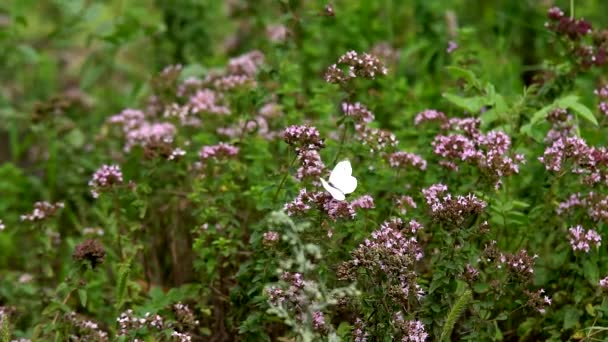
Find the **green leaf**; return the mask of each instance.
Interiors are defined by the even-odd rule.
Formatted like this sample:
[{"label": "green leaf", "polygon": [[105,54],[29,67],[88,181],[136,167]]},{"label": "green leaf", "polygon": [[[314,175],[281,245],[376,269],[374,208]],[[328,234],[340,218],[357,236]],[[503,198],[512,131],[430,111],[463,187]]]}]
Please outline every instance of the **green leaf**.
[{"label": "green leaf", "polygon": [[478,96],[467,98],[457,95],[449,93],[443,93],[442,96],[447,100],[456,106],[461,108],[471,113],[478,113],[484,105],[488,104],[488,100],[484,97]]},{"label": "green leaf", "polygon": [[85,289],[79,289],[78,291],[78,295],[80,302],[80,303],[82,307],[86,307],[87,301],[87,293]]},{"label": "green leaf", "polygon": [[598,263],[588,259],[583,260],[583,271],[585,278],[589,282],[591,286],[596,286],[599,282],[600,277],[599,276],[599,269],[597,264]]},{"label": "green leaf", "polygon": [[572,328],[576,326],[579,320],[581,314],[580,310],[572,306],[568,306],[564,308],[565,313],[564,316],[563,329],[567,330]]},{"label": "green leaf", "polygon": [[469,84],[472,86],[477,87],[479,86],[481,82],[473,72],[469,70],[455,66],[450,66],[446,67],[446,69],[451,75],[455,77],[462,78]]},{"label": "green leaf", "polygon": [[73,147],[76,148],[80,148],[84,145],[85,141],[85,137],[83,133],[80,129],[73,129],[67,134],[65,138],[67,143]]},{"label": "green leaf", "polygon": [[562,107],[572,109],[576,113],[582,118],[596,126],[598,126],[598,122],[594,115],[593,115],[592,111],[583,104],[578,101],[578,96],[568,96],[563,98],[558,101],[559,106]]},{"label": "green leaf", "polygon": [[129,277],[131,269],[131,258],[128,261],[120,265],[118,273],[118,278],[116,290],[116,309],[120,309],[124,303],[126,294],[127,284]]},{"label": "green leaf", "polygon": [[[530,120],[530,124],[531,126],[535,125],[546,118],[550,110],[554,109],[555,108],[555,104],[551,104],[542,108],[533,114],[531,119]],[[524,131],[524,127],[522,127],[522,132]]]}]

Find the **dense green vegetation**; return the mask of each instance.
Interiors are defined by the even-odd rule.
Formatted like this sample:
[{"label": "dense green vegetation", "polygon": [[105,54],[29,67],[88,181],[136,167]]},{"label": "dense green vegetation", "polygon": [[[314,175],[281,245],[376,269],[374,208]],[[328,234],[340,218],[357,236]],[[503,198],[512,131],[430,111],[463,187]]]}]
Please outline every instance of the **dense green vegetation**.
[{"label": "dense green vegetation", "polygon": [[608,234],[608,76],[608,3],[601,1],[469,1],[173,0],[6,0],[0,7],[0,341],[444,341],[448,340],[495,341],[601,341],[608,338],[608,257],[601,239]]}]

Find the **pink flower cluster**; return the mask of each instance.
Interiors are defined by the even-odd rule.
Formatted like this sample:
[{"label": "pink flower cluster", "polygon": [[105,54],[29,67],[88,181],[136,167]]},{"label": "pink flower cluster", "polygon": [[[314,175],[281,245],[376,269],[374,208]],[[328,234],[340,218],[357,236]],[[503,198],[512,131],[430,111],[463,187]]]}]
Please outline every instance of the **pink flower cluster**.
[{"label": "pink flower cluster", "polygon": [[600,278],[599,284],[600,288],[604,290],[608,290],[608,276],[605,277],[601,279]]},{"label": "pink flower cluster", "polygon": [[254,50],[242,55],[233,58],[229,60],[227,68],[229,74],[236,75],[242,75],[255,76],[259,70],[259,69],[264,63],[265,58],[263,53],[257,50]]},{"label": "pink flower cluster", "polygon": [[31,221],[29,222],[41,221],[45,219],[50,217],[55,216],[59,209],[64,209],[64,203],[62,202],[51,203],[46,201],[38,202],[34,203],[34,207],[32,212],[28,214],[21,215],[21,221]]},{"label": "pink flower cluster", "polygon": [[93,175],[91,179],[88,184],[91,189],[91,193],[94,198],[98,198],[100,192],[106,191],[117,185],[123,184],[123,175],[121,170],[118,165],[104,165],[96,171]]},{"label": "pink flower cluster", "polygon": [[271,42],[276,43],[280,43],[285,42],[289,33],[289,32],[286,26],[279,24],[277,25],[270,25],[266,27],[266,36]]},{"label": "pink flower cluster", "polygon": [[544,140],[547,143],[551,143],[557,140],[565,138],[574,136],[575,134],[574,119],[572,115],[568,113],[566,109],[561,108],[557,108],[548,113],[547,117],[547,121],[551,124],[551,128],[548,132]]},{"label": "pink flower cluster", "polygon": [[263,241],[262,241],[264,245],[269,246],[275,245],[279,242],[280,236],[279,232],[273,231],[268,231],[263,234]]},{"label": "pink flower cluster", "polygon": [[[383,223],[379,230],[372,232],[371,239],[366,239],[363,244],[358,247],[359,250],[368,250],[379,249],[387,252],[392,255],[399,257],[409,256],[414,261],[420,261],[423,257],[423,253],[415,237],[406,237],[401,232],[390,227],[391,224]],[[352,259],[355,264],[364,264],[371,261],[356,257]],[[378,270],[385,270],[385,266],[381,263],[377,263]]]},{"label": "pink flower cluster", "polygon": [[274,129],[276,128],[269,125],[274,121],[278,121],[273,119],[282,116],[281,108],[275,102],[269,102],[260,108],[257,115],[248,121],[241,120],[232,126],[226,127],[221,127],[217,129],[218,134],[224,135],[233,138],[241,137],[247,134],[254,133],[268,140],[273,140],[282,134]]},{"label": "pink flower cluster", "polygon": [[302,180],[306,178],[314,179],[318,179],[322,174],[325,168],[325,166],[318,151],[314,149],[309,150],[302,150],[298,153],[297,157],[300,162],[300,166],[297,171],[296,176],[297,179]]},{"label": "pink flower cluster", "polygon": [[600,247],[602,238],[596,231],[591,229],[585,230],[581,225],[577,225],[577,226],[569,228],[569,240],[573,251],[583,251],[586,253],[590,252],[591,247]]},{"label": "pink flower cluster", "polygon": [[118,336],[127,336],[138,331],[139,330],[144,328],[149,330],[152,329],[159,331],[163,330],[165,328],[165,324],[164,320],[160,315],[147,313],[142,317],[137,317],[131,309],[129,309],[126,311],[121,313],[117,319],[118,327]]},{"label": "pink flower cluster", "polygon": [[349,51],[340,57],[337,63],[330,66],[326,71],[324,77],[325,81],[329,83],[344,83],[358,77],[370,79],[374,79],[378,75],[387,75],[387,69],[381,61],[376,56],[366,53],[359,54],[355,51]]},{"label": "pink flower cluster", "polygon": [[397,312],[394,319],[396,327],[400,330],[401,337],[400,342],[424,342],[428,337],[428,333],[426,333],[424,325],[421,321],[417,320],[412,320],[406,321],[403,316],[402,312]]},{"label": "pink flower cluster", "polygon": [[416,203],[411,196],[409,196],[403,195],[405,196],[401,196],[395,200],[395,204],[401,214],[404,215],[407,213],[407,209],[410,208],[417,208],[417,204]]},{"label": "pink flower cluster", "polygon": [[355,209],[371,209],[375,208],[374,199],[369,195],[364,195],[360,197],[351,201],[350,205]]},{"label": "pink flower cluster", "polygon": [[589,192],[586,196],[579,193],[572,194],[567,200],[558,204],[556,211],[558,215],[563,215],[569,213],[576,208],[585,208],[588,216],[595,221],[608,221],[608,197],[595,192]]},{"label": "pink flower cluster", "polygon": [[546,169],[553,172],[560,172],[565,166],[569,166],[572,173],[583,175],[582,181],[587,184],[592,185],[603,183],[608,184],[608,150],[604,147],[591,147],[580,137],[573,136],[558,139],[545,149],[543,156],[539,157],[539,161],[544,164]]},{"label": "pink flower cluster", "polygon": [[200,89],[195,92],[189,99],[188,106],[189,111],[194,114],[200,114],[202,113],[207,114],[222,115],[226,115],[230,114],[230,110],[223,101],[223,96],[219,93],[213,90],[209,89]]},{"label": "pink flower cluster", "polygon": [[203,146],[199,153],[199,159],[203,162],[210,160],[210,159],[217,160],[225,159],[235,157],[239,152],[239,148],[235,146],[222,142],[218,143],[220,144],[215,145]]},{"label": "pink flower cluster", "polygon": [[134,146],[138,146],[142,147],[146,156],[151,157],[159,155],[167,157],[173,149],[173,140],[176,133],[177,132],[175,126],[169,123],[163,123],[159,122],[155,123],[147,121],[146,116],[142,111],[134,109],[125,109],[120,113],[110,117],[107,121],[111,124],[117,124],[121,126],[124,134],[125,139],[124,152],[130,152]]},{"label": "pink flower cluster", "polygon": [[528,300],[527,305],[532,308],[536,309],[539,313],[543,314],[546,313],[546,307],[551,305],[552,301],[545,293],[545,289],[540,289],[540,290],[533,292],[525,290],[524,291],[528,296]]},{"label": "pink flower cluster", "polygon": [[313,329],[317,331],[322,331],[326,328],[325,317],[322,311],[317,311],[313,313],[312,317]]},{"label": "pink flower cluster", "polygon": [[352,329],[352,337],[354,342],[367,342],[369,335],[370,334],[365,331],[366,326],[364,322],[359,318],[356,318],[355,322]]},{"label": "pink flower cluster", "polygon": [[594,93],[598,98],[599,100],[598,109],[603,115],[608,116],[608,84],[607,84],[595,90]]},{"label": "pink flower cluster", "polygon": [[364,105],[358,102],[354,103],[343,102],[341,106],[342,111],[344,115],[352,118],[356,124],[365,124],[369,123],[373,121],[375,117],[373,113]]},{"label": "pink flower cluster", "polygon": [[442,112],[438,111],[434,109],[427,109],[423,111],[418,113],[415,118],[414,122],[416,126],[426,122],[437,122],[444,126],[448,121],[446,115]]},{"label": "pink flower cluster", "polygon": [[400,152],[395,152],[389,155],[389,163],[391,167],[396,168],[403,168],[412,167],[417,168],[421,170],[425,170],[427,166],[427,162],[420,156],[413,153],[398,151]]},{"label": "pink flower cluster", "polygon": [[434,153],[444,158],[441,164],[457,171],[457,162],[464,162],[475,166],[487,176],[494,184],[497,189],[500,185],[502,177],[513,175],[519,172],[519,165],[524,162],[524,155],[510,153],[511,143],[510,137],[502,131],[491,131],[484,135],[479,130],[479,120],[475,118],[449,119],[441,128],[460,131],[464,134],[437,135],[432,142]]},{"label": "pink flower cluster", "polygon": [[419,299],[424,296],[424,292],[417,283],[414,268],[415,263],[423,258],[423,253],[415,236],[405,236],[406,231],[408,235],[422,228],[417,222],[411,221],[407,226],[398,218],[384,222],[377,231],[372,232],[371,238],[367,239],[351,252],[351,260],[342,264],[338,268],[338,275],[340,279],[351,280],[356,280],[363,269],[366,274],[375,276],[375,281],[387,281],[388,294],[394,299],[404,303],[408,301],[409,296],[413,293]]},{"label": "pink flower cluster", "polygon": [[381,129],[375,128],[370,127],[365,125],[356,125],[355,127],[357,134],[356,138],[361,141],[365,145],[369,146],[371,153],[382,152],[388,149],[395,148],[399,142],[394,134],[389,131]]},{"label": "pink flower cluster", "polygon": [[422,190],[426,203],[430,210],[431,217],[435,220],[454,227],[459,227],[469,216],[482,213],[486,207],[487,203],[479,199],[473,194],[469,194],[465,196],[458,195],[454,197],[450,194],[445,194],[448,190],[447,186],[440,184],[434,184],[427,188]]},{"label": "pink flower cluster", "polygon": [[[602,36],[602,32],[598,30],[594,30],[590,22],[583,19],[578,19],[565,15],[563,11],[557,7],[553,7],[548,10],[548,15],[549,21],[544,25],[550,30],[554,32],[558,37],[568,41],[564,45],[569,49],[568,53],[574,57],[579,66],[586,69],[595,66],[602,66],[608,61],[608,47],[606,41]],[[585,37],[593,37],[589,42]]]},{"label": "pink flower cluster", "polygon": [[350,202],[346,201],[339,201],[334,199],[326,192],[309,192],[305,189],[301,189],[297,197],[292,201],[285,204],[284,209],[289,216],[296,216],[304,214],[313,208],[315,208],[325,213],[331,220],[336,221],[340,219],[354,219],[356,215],[356,209],[370,209],[374,208],[374,202],[372,197],[368,195],[364,195]]},{"label": "pink flower cluster", "polygon": [[308,150],[318,150],[324,147],[325,145],[323,140],[320,136],[319,131],[315,127],[303,125],[293,125],[286,128],[283,133],[283,138],[286,143],[296,148],[296,152]]},{"label": "pink flower cluster", "polygon": [[121,125],[125,133],[138,127],[144,122],[146,121],[146,117],[143,111],[136,109],[125,109],[117,114],[110,117],[108,120],[109,123]]}]

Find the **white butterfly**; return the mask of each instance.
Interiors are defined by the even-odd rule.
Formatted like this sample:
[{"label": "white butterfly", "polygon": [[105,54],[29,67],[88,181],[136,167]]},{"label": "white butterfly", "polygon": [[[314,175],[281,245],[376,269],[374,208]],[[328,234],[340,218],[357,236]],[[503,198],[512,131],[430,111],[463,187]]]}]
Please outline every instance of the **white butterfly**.
[{"label": "white butterfly", "polygon": [[329,177],[329,182],[320,177],[322,185],[332,196],[335,200],[345,200],[345,195],[354,192],[357,186],[357,179],[352,176],[352,168],[350,163],[347,159],[338,163],[332,171]]}]

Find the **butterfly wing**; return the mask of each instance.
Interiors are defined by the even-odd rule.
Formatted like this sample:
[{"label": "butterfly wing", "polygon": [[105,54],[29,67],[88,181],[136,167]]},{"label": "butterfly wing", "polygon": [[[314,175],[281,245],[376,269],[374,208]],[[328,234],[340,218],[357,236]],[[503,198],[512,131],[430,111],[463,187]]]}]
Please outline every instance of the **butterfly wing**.
[{"label": "butterfly wing", "polygon": [[352,176],[352,168],[350,163],[347,159],[338,163],[332,171],[329,178],[329,182],[336,188],[344,194],[348,194],[354,192],[357,186],[357,179]]},{"label": "butterfly wing", "polygon": [[321,183],[324,188],[330,193],[333,198],[340,201],[345,200],[345,196],[343,192],[336,188],[330,185],[327,181],[322,178],[320,178]]}]

